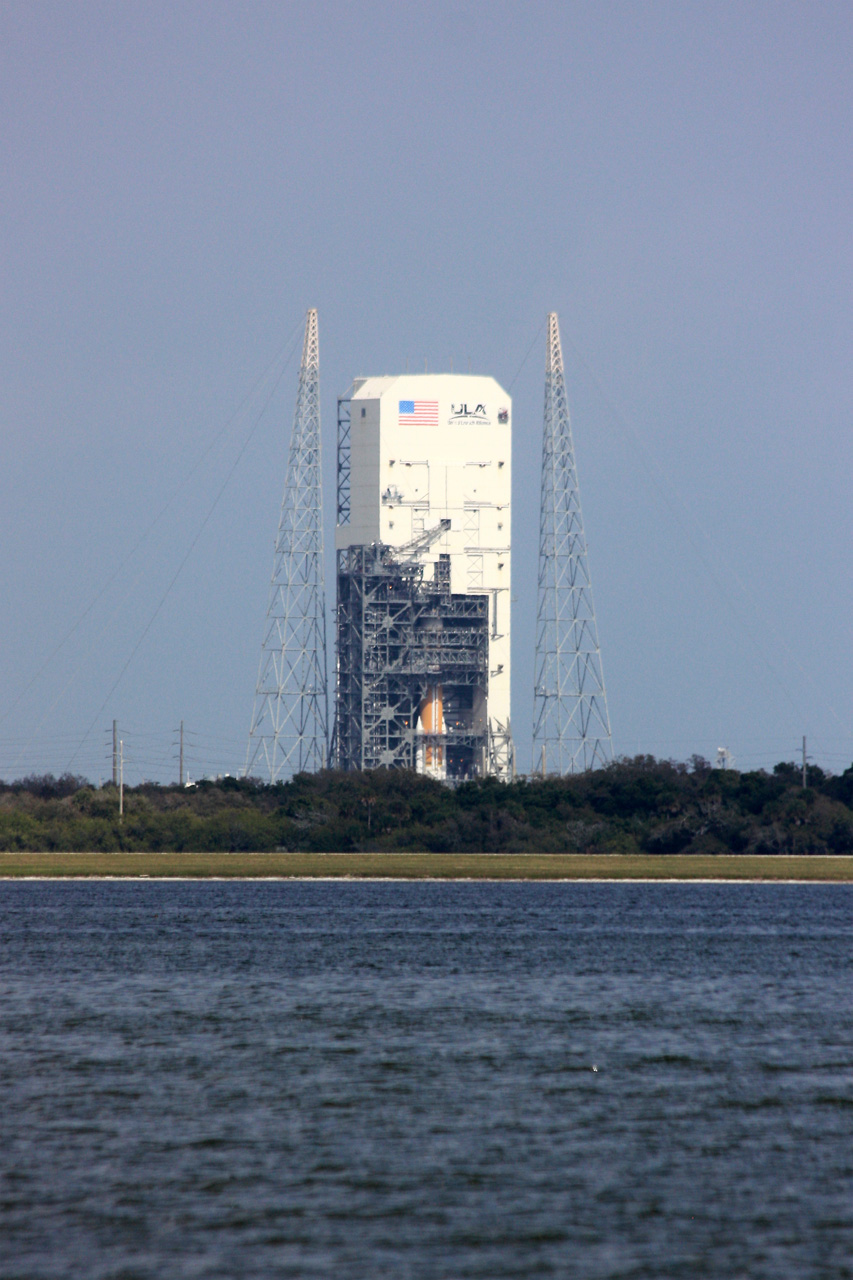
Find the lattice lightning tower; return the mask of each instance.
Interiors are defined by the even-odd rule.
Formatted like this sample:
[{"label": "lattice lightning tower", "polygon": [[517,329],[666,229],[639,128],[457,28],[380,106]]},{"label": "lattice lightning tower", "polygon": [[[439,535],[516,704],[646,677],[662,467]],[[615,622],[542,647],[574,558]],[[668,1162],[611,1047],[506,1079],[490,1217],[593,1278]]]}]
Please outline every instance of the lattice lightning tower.
[{"label": "lattice lightning tower", "polygon": [[533,769],[563,775],[607,764],[614,757],[583,527],[557,313],[548,315],[548,329],[541,489],[537,632],[534,699]]},{"label": "lattice lightning tower", "polygon": [[315,771],[326,766],[328,743],[328,721],[319,384],[318,317],[314,308],[307,315],[296,408],[275,552],[273,575],[247,752],[246,776],[267,776],[271,783],[302,771]]}]

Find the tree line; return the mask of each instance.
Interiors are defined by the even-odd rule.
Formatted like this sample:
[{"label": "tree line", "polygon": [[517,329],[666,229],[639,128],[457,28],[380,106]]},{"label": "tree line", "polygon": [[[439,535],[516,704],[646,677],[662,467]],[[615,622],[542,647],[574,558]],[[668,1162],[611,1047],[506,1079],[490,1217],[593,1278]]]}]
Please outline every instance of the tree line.
[{"label": "tree line", "polygon": [[80,776],[33,776],[0,785],[0,848],[7,851],[355,851],[508,852],[834,854],[853,853],[853,766],[837,777],[809,765],[805,788],[799,767],[780,762],[771,772],[715,769],[698,755],[683,764],[643,755],[618,760],[606,768],[564,777],[529,778],[507,783],[485,778],[452,788],[420,775],[395,769],[350,774],[328,770],[271,785],[252,778],[203,781],[190,788],[149,783],[124,790],[124,814],[120,820],[118,789],[112,784],[96,787]]}]

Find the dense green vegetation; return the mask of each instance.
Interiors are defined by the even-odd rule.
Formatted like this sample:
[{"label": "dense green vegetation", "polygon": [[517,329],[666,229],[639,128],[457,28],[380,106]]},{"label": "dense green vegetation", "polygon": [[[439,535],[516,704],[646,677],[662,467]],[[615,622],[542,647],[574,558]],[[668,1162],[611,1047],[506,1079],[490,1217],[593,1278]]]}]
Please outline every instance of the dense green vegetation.
[{"label": "dense green vegetation", "polygon": [[645,853],[853,854],[853,766],[837,778],[810,766],[805,790],[797,766],[779,763],[771,773],[716,770],[696,756],[688,766],[641,756],[619,761],[605,769],[561,779],[520,780],[507,786],[490,779],[453,788],[400,770],[347,775],[330,770],[269,787],[253,779],[201,782],[191,789],[147,784],[124,791],[124,821],[119,821],[117,788],[95,788],[79,777],[32,777],[0,786],[0,850],[179,851],[363,851]]}]

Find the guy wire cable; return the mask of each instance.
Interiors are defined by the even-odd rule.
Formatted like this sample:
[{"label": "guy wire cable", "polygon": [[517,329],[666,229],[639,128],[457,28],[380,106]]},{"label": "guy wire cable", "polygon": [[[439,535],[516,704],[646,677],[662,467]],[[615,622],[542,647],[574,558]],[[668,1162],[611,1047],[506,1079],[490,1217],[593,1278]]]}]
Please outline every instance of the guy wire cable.
[{"label": "guy wire cable", "polygon": [[115,580],[123,571],[198,470],[225,433],[252,398],[258,388],[279,360],[284,358],[286,368],[293,354],[293,349],[287,354],[287,349],[298,339],[302,327],[300,322],[263,371],[257,378],[239,404],[212,437],[209,443],[161,508],[141,534],[133,546],[46,658],[27,684],[22,687],[16,697],[0,715],[0,725],[4,722],[46,670],[56,656],[75,633]]},{"label": "guy wire cable", "polygon": [[[243,457],[287,369],[286,363],[280,371],[265,401],[206,514],[191,544],[166,588],[129,656],[109,690],[105,698],[85,733],[80,745],[82,747],[100,717],[149,632],[178,579],[183,569],[190,558],[226,488]],[[77,754],[76,750],[66,766],[69,770]]]}]

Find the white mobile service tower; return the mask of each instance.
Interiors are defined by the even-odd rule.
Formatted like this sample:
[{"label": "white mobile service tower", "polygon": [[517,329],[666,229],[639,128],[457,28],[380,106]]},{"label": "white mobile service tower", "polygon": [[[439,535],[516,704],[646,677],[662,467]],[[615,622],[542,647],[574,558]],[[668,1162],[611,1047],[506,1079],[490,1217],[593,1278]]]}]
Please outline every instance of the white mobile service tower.
[{"label": "white mobile service tower", "polygon": [[444,779],[512,775],[513,753],[510,730],[511,474],[512,400],[492,377],[450,374],[408,375],[359,379],[338,405],[337,566],[337,658],[335,764],[343,770],[403,766]]}]

